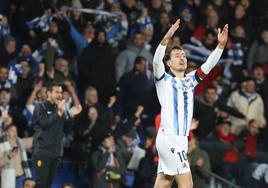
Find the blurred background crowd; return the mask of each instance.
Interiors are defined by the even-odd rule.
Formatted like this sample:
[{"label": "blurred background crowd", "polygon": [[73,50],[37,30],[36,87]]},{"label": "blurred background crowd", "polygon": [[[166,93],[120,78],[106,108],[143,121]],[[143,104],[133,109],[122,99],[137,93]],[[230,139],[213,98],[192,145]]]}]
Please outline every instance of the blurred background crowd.
[{"label": "blurred background crowd", "polygon": [[[31,160],[31,148],[35,122],[33,112],[36,104],[46,100],[47,83],[52,82],[61,82],[64,86],[63,96],[67,101],[65,107],[67,113],[72,103],[81,102],[83,109],[72,124],[65,125],[63,137],[64,148],[62,160],[69,161],[77,164],[75,170],[76,175],[86,177],[86,183],[77,187],[153,187],[157,164],[157,155],[154,144],[160,121],[160,106],[157,99],[152,72],[152,62],[154,51],[165,33],[177,18],[181,18],[181,25],[168,47],[179,45],[184,48],[188,61],[188,71],[193,70],[202,64],[217,44],[217,28],[229,23],[229,39],[223,57],[207,78],[196,89],[194,116],[191,133],[189,137],[189,149],[188,154],[194,181],[194,188],[204,188],[211,171],[242,187],[268,187],[268,132],[266,127],[268,114],[268,1],[264,0],[91,0],[0,0],[0,164],[1,178],[13,178],[21,184],[25,177],[31,177],[23,163]],[[14,176],[9,175],[11,168]]]}]

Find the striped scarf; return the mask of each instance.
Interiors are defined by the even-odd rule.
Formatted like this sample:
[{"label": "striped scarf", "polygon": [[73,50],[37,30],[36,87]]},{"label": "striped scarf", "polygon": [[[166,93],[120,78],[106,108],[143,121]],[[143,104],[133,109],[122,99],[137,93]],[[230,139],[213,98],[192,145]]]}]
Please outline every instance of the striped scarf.
[{"label": "striped scarf", "polygon": [[[15,188],[16,180],[16,171],[15,173],[16,167],[15,161],[13,158],[10,162],[1,168],[1,187],[10,188]],[[19,154],[21,155],[21,164],[24,171],[26,177],[31,177],[31,172],[29,166],[28,167],[27,156],[26,151],[24,147],[20,138],[17,138],[16,141],[18,147],[20,152]],[[0,153],[2,153],[5,155],[9,153],[12,149],[6,134],[5,134],[1,137],[0,138]]]},{"label": "striped scarf", "polygon": [[[191,39],[190,39],[192,43],[187,43],[182,45],[183,48],[186,54],[187,58],[188,58],[195,61],[201,62],[205,62],[212,51],[207,49],[202,43],[202,42],[195,38],[196,37],[191,37]],[[227,58],[222,58],[219,60],[219,64],[222,64],[230,60]]]},{"label": "striped scarf", "polygon": [[41,62],[41,61],[44,57],[49,47],[51,47],[55,49],[55,54],[56,52],[57,57],[60,57],[64,55],[64,53],[60,48],[58,43],[56,39],[53,39],[51,44],[49,46],[48,42],[44,42],[41,46],[42,47],[40,47],[32,53],[32,56],[35,61],[40,62]]},{"label": "striped scarf", "polygon": [[51,23],[52,19],[53,19],[52,14],[50,11],[46,11],[41,17],[37,17],[27,22],[26,23],[27,27],[31,30],[37,29],[41,29],[43,31],[41,32],[45,32],[49,31],[49,24]]},{"label": "striped scarf", "polygon": [[19,74],[21,74],[23,70],[22,65],[20,64],[15,64],[10,66],[9,71],[8,81],[13,85],[17,83],[17,81]]}]

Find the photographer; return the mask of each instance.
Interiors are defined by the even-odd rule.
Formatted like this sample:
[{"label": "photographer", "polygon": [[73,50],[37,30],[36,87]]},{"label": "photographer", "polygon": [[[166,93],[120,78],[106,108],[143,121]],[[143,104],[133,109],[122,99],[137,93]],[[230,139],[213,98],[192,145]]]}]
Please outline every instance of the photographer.
[{"label": "photographer", "polygon": [[100,135],[101,143],[98,150],[93,153],[92,156],[91,161],[93,168],[94,175],[93,184],[93,188],[107,188],[111,187],[118,188],[122,187],[122,182],[125,172],[125,168],[126,168],[122,158],[121,153],[117,148],[115,143],[114,138],[111,133],[111,131],[109,127],[105,127],[103,131],[100,131]]}]

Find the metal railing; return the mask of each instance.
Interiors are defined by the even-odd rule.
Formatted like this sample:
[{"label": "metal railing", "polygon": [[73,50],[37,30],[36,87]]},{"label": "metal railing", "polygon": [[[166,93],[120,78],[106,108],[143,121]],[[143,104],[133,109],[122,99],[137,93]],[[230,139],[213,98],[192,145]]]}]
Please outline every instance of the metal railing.
[{"label": "metal railing", "polygon": [[209,180],[208,184],[208,188],[241,188],[240,186],[236,185],[232,182],[212,172],[211,171]]}]

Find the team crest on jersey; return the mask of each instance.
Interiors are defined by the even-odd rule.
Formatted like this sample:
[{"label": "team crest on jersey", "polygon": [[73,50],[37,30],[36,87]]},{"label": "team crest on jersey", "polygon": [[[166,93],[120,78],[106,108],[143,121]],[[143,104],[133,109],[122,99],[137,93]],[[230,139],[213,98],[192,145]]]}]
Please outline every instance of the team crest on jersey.
[{"label": "team crest on jersey", "polygon": [[185,81],[187,83],[191,82],[190,81],[190,78],[186,78]]}]

